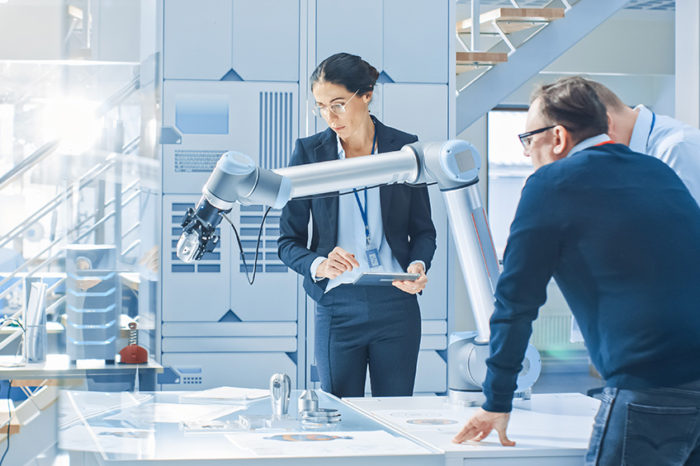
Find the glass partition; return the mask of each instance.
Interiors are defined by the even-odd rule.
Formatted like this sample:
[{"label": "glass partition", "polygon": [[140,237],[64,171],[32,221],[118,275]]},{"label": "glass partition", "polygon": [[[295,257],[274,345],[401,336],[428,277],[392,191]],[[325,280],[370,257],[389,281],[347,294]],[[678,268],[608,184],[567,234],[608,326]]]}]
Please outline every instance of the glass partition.
[{"label": "glass partition", "polygon": [[[155,1],[76,1],[40,0],[29,2],[10,0],[0,3],[0,43],[14,45],[0,47],[0,249],[0,355],[17,357],[16,361],[27,361],[22,338],[33,283],[42,283],[42,310],[46,314],[49,353],[65,353],[72,342],[76,348],[70,359],[118,359],[118,351],[128,344],[128,322],[136,322],[141,346],[154,351],[159,259],[159,217],[160,165],[156,153],[157,106],[155,36],[156,23],[146,21],[155,6]],[[113,251],[112,261],[96,260],[107,248]],[[102,341],[101,350],[95,351],[97,340]]]}]

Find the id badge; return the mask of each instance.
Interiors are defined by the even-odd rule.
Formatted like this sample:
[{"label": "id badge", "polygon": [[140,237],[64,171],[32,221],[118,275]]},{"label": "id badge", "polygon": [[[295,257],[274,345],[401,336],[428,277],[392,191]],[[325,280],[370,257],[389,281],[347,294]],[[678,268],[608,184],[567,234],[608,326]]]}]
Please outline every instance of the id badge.
[{"label": "id badge", "polygon": [[370,268],[373,268],[381,266],[380,262],[378,252],[376,248],[372,248],[374,249],[367,249],[366,252],[367,260]]}]

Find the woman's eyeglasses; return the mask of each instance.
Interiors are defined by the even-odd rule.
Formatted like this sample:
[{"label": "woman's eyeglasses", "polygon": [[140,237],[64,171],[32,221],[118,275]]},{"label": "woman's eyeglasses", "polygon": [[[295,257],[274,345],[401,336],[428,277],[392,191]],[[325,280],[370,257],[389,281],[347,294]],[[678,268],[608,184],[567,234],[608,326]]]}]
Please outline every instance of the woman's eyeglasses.
[{"label": "woman's eyeglasses", "polygon": [[348,104],[357,94],[359,90],[358,89],[344,104],[336,103],[329,106],[321,106],[317,104],[313,105],[312,111],[315,116],[319,116],[328,117],[330,111],[337,116],[344,114],[346,111],[346,107]]}]

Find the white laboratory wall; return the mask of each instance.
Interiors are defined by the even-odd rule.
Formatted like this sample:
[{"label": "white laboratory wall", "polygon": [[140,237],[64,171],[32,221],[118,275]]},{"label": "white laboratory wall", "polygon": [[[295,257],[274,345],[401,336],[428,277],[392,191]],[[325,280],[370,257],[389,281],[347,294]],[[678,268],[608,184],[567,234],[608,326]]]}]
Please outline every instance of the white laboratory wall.
[{"label": "white laboratory wall", "polygon": [[346,52],[360,56],[380,71],[384,68],[383,59],[383,2],[376,0],[358,0],[350,2],[340,2],[336,0],[317,0],[316,5],[316,39],[315,62],[310,64],[310,71],[325,58],[335,53]]},{"label": "white laboratory wall", "polygon": [[115,62],[139,62],[139,47],[142,42],[142,32],[151,33],[154,22],[150,21],[147,29],[141,30],[141,12],[156,4],[154,0],[129,0],[86,2],[82,4],[83,9],[78,9],[79,3],[69,8],[63,0],[45,0],[43,1],[10,1],[0,2],[0,59],[17,60],[44,60],[74,58]]},{"label": "white laboratory wall", "polygon": [[[162,363],[169,368],[161,380],[162,389],[197,389],[223,385],[265,387],[271,373],[286,372],[295,384],[304,377],[305,329],[298,326],[296,274],[283,265],[276,254],[280,211],[269,211],[259,244],[258,233],[265,211],[262,206],[237,206],[227,215],[239,230],[245,266],[230,226],[224,220],[217,229],[222,239],[216,249],[194,264],[185,264],[176,257],[175,248],[186,208],[195,207],[201,196],[201,189],[221,155],[230,149],[245,153],[261,166],[272,169],[288,165],[294,140],[299,136],[299,1],[206,0],[199,2],[162,0],[163,45],[162,126],[161,138],[163,182],[162,328],[159,348]],[[246,270],[252,280],[256,249],[259,253],[254,285],[249,285]]]},{"label": "white laboratory wall", "polygon": [[221,155],[228,150],[235,150],[248,155],[267,168],[276,168],[286,165],[291,155],[292,145],[298,134],[297,123],[297,83],[196,80],[166,80],[163,87],[163,110],[162,125],[172,136],[162,138],[164,175],[163,190],[168,193],[191,193],[200,191]]},{"label": "white laboratory wall", "polygon": [[[65,5],[61,2],[56,1],[51,4],[41,4],[33,2],[14,2],[0,5],[1,9],[0,20],[0,59],[21,59],[25,60],[38,59],[60,59],[65,58],[63,54],[63,21]],[[26,20],[32,18],[31,22]]]},{"label": "white laboratory wall", "polygon": [[338,2],[334,0],[318,0],[316,4],[316,63],[337,52],[347,52],[359,55],[388,76],[391,81],[405,83],[448,83],[448,61],[447,46],[449,38],[447,21],[449,7],[448,1],[414,0],[408,5],[402,0],[363,0],[352,2]]},{"label": "white laboratory wall", "polygon": [[384,54],[383,59],[383,69],[394,82],[448,83],[448,62],[447,45],[451,35],[445,33],[449,2],[444,1],[424,0],[413,0],[408,6],[406,0],[384,0],[383,16],[384,20],[383,43]]},{"label": "white laboratory wall", "polygon": [[[163,158],[163,296],[162,359],[181,368],[166,387],[181,387],[186,373],[189,386],[202,387],[224,379],[201,375],[223,359],[206,359],[215,352],[225,353],[227,364],[235,365],[267,344],[269,364],[259,366],[260,372],[288,371],[277,363],[299,363],[296,372],[299,387],[311,381],[313,358],[313,307],[297,297],[304,294],[295,274],[278,262],[275,239],[279,232],[279,212],[272,212],[267,219],[262,249],[265,256],[253,287],[247,285],[229,227],[221,224],[222,242],[216,251],[197,264],[182,264],[173,253],[184,209],[198,201],[199,192],[220,154],[229,149],[249,154],[266,168],[287,165],[294,139],[325,129],[324,121],[311,117],[304,122],[312,97],[306,81],[318,62],[341,50],[360,55],[382,73],[370,106],[372,113],[387,124],[418,135],[422,141],[448,138],[448,44],[451,36],[450,1],[415,0],[409,9],[399,0],[340,2],[329,0],[204,0],[196,3],[185,0],[162,0],[163,48],[162,154]],[[430,276],[431,286],[420,298],[423,315],[423,337],[416,391],[439,393],[446,390],[447,288],[449,280],[447,253],[448,234],[445,211],[436,188],[431,193],[439,244]],[[263,213],[260,206],[235,208],[231,215],[243,233],[253,233]],[[246,258],[253,261],[255,235],[243,239]],[[238,371],[230,372],[228,384],[248,383],[237,378]],[[266,118],[271,114],[279,115],[268,125]],[[183,358],[191,350],[200,356]],[[211,332],[218,337],[203,341]],[[225,331],[239,332],[227,337]]]},{"label": "white laboratory wall", "polygon": [[99,32],[93,36],[92,46],[93,50],[93,58],[105,61],[123,61],[140,62],[139,52],[141,40],[140,18],[143,10],[148,10],[147,5],[155,0],[120,0],[118,1],[104,1],[95,3],[92,20],[95,30]]},{"label": "white laboratory wall", "polygon": [[299,42],[288,39],[298,37],[300,28],[300,6],[298,0],[233,0],[233,52],[232,69],[245,81],[299,81]]},{"label": "white laboratory wall", "polygon": [[163,5],[163,71],[165,79],[202,79],[219,80],[231,69],[232,53],[232,43],[231,36],[233,18],[232,13],[233,6],[231,0],[207,0],[199,1],[195,4],[188,0],[164,0]]},{"label": "white laboratory wall", "polygon": [[270,0],[202,0],[195,4],[188,0],[165,0],[164,5],[164,79],[194,79],[213,80],[228,79],[252,81],[298,81],[299,44],[298,40],[300,23],[299,0],[274,1]]},{"label": "white laboratory wall", "polygon": [[676,118],[695,127],[700,126],[700,4],[695,0],[676,0],[676,46],[675,55],[676,61],[675,66],[676,80],[675,101],[676,105],[675,114]]}]

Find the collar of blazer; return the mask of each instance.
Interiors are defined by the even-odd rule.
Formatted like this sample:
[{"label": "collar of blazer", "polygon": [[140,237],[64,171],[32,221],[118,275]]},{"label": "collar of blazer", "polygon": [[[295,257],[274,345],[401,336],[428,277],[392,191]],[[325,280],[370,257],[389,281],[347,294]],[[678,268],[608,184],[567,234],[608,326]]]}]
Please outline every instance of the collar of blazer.
[{"label": "collar of blazer", "polygon": [[[337,159],[337,135],[332,129],[328,128],[321,134],[319,141],[314,150],[315,154],[314,162],[317,162]],[[372,115],[371,116],[377,132],[377,152],[380,153],[387,147],[393,147],[395,138],[394,135],[387,131],[387,127]],[[390,150],[397,150],[398,149],[388,149]]]},{"label": "collar of blazer", "polygon": [[[328,128],[322,133],[319,141],[314,150],[314,158],[313,162],[318,162],[332,160],[336,160],[338,156],[337,149],[337,137],[335,133],[332,129]],[[395,138],[380,121],[373,116],[371,116],[377,132],[377,151],[380,153],[387,148],[390,150],[397,150],[401,148],[394,148]],[[321,215],[318,217],[327,219],[328,223],[328,227],[337,241],[338,196],[323,198],[323,204],[327,210],[326,215]],[[392,186],[382,186],[380,189],[380,199],[382,215],[382,220],[385,232],[389,226],[389,216],[391,199],[393,191]]]}]

